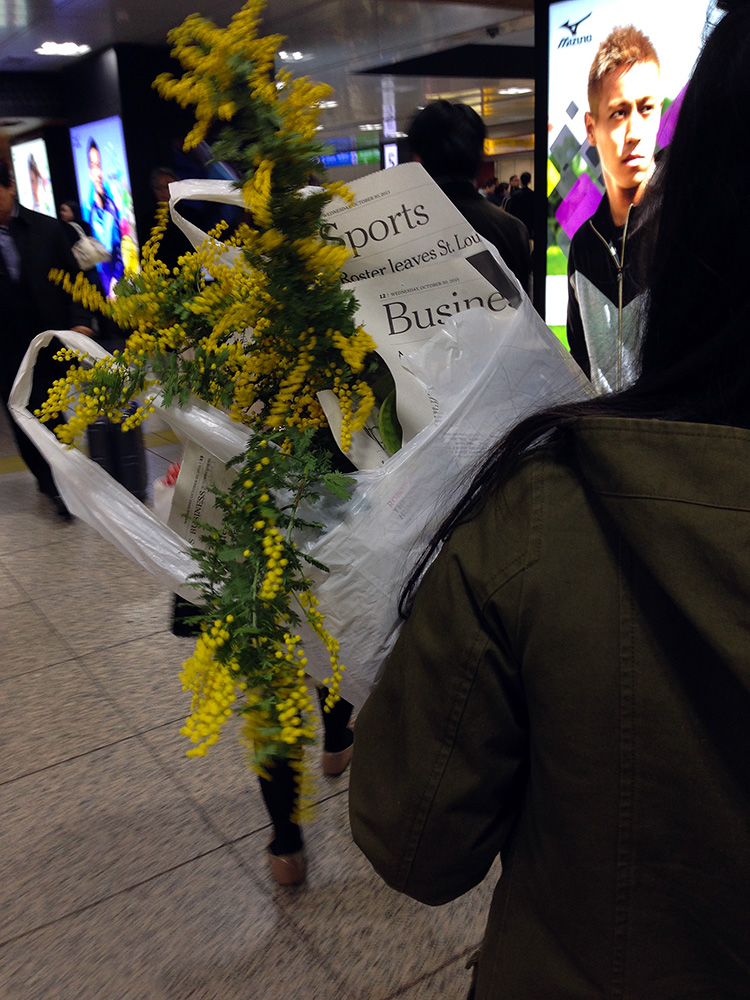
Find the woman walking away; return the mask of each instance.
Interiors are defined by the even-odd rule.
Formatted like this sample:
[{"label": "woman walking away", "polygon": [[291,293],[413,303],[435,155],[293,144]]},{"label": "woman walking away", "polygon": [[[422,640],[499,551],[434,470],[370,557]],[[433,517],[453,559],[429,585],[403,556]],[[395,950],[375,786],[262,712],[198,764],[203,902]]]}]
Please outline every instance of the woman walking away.
[{"label": "woman walking away", "polygon": [[[745,1000],[750,994],[750,326],[747,313],[745,240],[750,228],[750,200],[745,165],[750,142],[750,2],[722,0],[723,17],[709,37],[687,91],[666,166],[639,379],[624,392],[545,412],[522,422],[495,448],[434,540],[432,566],[424,559],[404,598],[408,619],[379,684],[359,715],[350,793],[354,837],[388,884],[430,905],[446,902],[480,882],[501,850],[504,871],[496,889],[478,964],[476,1000]],[[721,137],[722,171],[711,200],[704,197],[706,151]]]}]

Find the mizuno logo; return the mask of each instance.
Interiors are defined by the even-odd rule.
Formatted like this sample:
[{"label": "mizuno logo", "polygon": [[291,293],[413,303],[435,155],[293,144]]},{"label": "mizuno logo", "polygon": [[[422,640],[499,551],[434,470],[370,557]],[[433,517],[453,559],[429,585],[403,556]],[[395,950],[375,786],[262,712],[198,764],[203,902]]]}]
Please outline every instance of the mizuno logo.
[{"label": "mizuno logo", "polygon": [[572,24],[568,21],[560,26],[561,29],[566,29],[570,32],[570,36],[563,36],[558,43],[558,49],[578,45],[591,43],[593,39],[591,35],[579,35],[578,30],[581,24],[591,16],[590,12],[578,21]]},{"label": "mizuno logo", "polygon": [[573,24],[566,22],[559,27],[563,28],[567,28],[571,33],[574,38],[577,36],[579,26],[584,21],[591,16],[591,12],[587,15],[586,15],[577,22]]}]

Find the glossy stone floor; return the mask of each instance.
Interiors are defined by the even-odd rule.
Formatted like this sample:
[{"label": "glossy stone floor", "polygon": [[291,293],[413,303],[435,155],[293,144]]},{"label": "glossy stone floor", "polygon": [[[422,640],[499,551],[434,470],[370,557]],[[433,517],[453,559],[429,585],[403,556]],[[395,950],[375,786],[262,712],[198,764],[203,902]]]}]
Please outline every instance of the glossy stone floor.
[{"label": "glossy stone floor", "polygon": [[[80,522],[62,523],[16,456],[5,416],[0,414],[0,929],[0,999],[5,1000],[367,1000],[463,1000],[468,984],[464,961],[479,941],[494,878],[451,905],[432,910],[386,889],[351,841],[347,817],[347,778],[317,778],[316,812],[305,830],[310,874],[302,889],[282,889],[271,883],[263,857],[270,830],[259,792],[232,731],[204,759],[188,760],[179,728],[188,706],[176,674],[191,644],[168,633],[170,594]],[[146,437],[152,480],[176,456],[178,445],[151,427]]]}]

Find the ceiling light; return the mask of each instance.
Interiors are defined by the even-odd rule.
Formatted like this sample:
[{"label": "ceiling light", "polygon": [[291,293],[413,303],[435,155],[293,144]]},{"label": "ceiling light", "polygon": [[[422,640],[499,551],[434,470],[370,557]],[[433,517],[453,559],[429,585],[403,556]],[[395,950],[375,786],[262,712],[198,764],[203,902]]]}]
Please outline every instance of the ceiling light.
[{"label": "ceiling light", "polygon": [[59,43],[48,41],[44,41],[40,47],[35,49],[36,54],[51,56],[67,56],[69,57],[82,55],[91,51],[90,45],[79,45],[72,42]]},{"label": "ceiling light", "polygon": [[280,50],[278,53],[280,59],[284,61],[291,62],[304,60],[306,61],[312,58],[313,56],[304,54],[300,51],[292,51]]},{"label": "ceiling light", "polygon": [[532,88],[526,87],[509,87],[500,89],[497,92],[498,95],[520,95],[532,93]]},{"label": "ceiling light", "polygon": [[322,100],[317,103],[317,107],[321,109],[332,109],[338,107],[338,102],[334,100]]},{"label": "ceiling light", "polygon": [[379,131],[383,128],[382,124],[370,123],[372,124],[363,124],[358,126],[360,131]]}]

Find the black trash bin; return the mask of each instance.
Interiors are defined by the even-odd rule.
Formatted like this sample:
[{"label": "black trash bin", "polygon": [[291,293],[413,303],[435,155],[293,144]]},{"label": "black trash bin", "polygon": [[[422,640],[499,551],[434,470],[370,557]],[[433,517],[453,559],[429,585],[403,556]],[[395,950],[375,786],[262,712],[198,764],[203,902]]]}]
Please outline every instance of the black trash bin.
[{"label": "black trash bin", "polygon": [[[123,433],[120,424],[115,424],[105,417],[99,417],[88,429],[89,456],[101,466],[139,500],[145,501],[147,497],[146,457],[142,431],[140,426]],[[132,403],[128,413],[134,412],[136,406]]]}]

